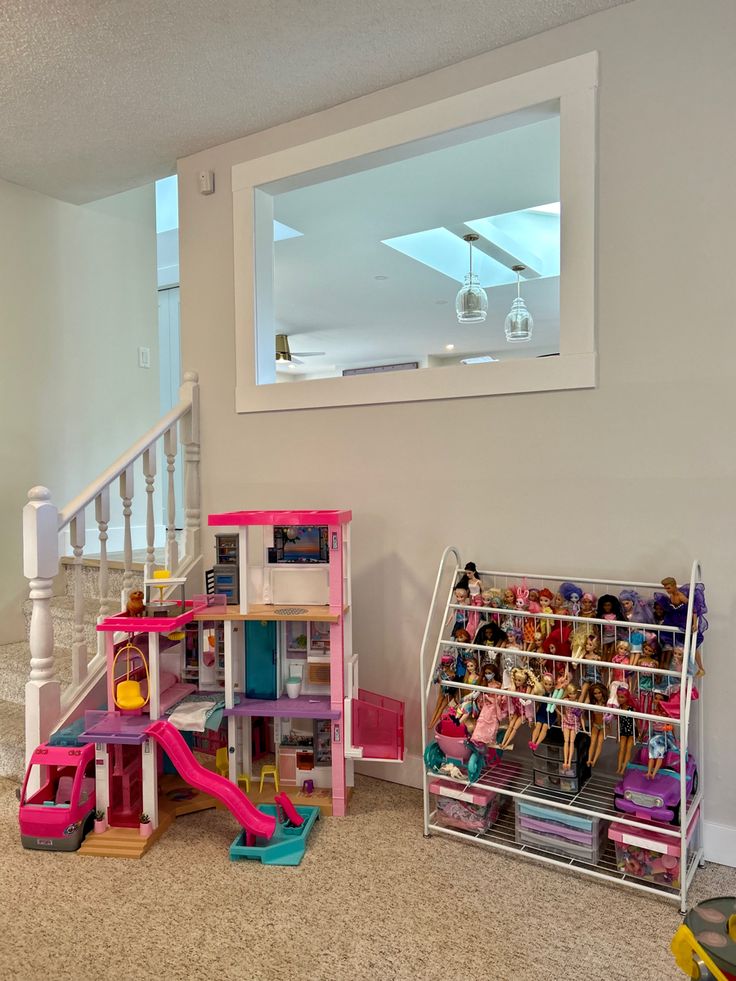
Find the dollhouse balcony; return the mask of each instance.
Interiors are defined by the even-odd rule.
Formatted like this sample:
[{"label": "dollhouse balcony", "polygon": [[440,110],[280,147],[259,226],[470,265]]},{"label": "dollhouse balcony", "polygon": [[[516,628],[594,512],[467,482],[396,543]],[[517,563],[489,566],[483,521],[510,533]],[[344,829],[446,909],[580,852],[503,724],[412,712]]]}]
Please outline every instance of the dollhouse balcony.
[{"label": "dollhouse balcony", "polygon": [[310,695],[306,694],[293,698],[283,696],[274,700],[269,700],[241,697],[238,702],[233,708],[225,709],[224,716],[239,716],[312,719],[339,719],[341,715],[341,708],[332,708],[329,696]]}]

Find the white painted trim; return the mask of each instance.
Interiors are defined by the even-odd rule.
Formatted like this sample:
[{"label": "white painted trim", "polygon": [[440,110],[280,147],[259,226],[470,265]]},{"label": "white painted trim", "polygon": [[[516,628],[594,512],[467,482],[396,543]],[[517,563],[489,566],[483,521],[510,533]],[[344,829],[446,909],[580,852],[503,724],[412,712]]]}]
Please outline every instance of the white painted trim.
[{"label": "white painted trim", "polygon": [[736,827],[723,825],[713,822],[705,821],[703,825],[704,853],[707,861],[713,862],[732,867],[736,867]]},{"label": "white painted trim", "polygon": [[[595,387],[597,383],[595,331],[595,236],[597,51],[474,89],[297,146],[236,164],[232,169],[235,279],[236,365],[236,411],[247,412],[423,400]],[[339,165],[363,156],[556,100],[560,102],[561,231],[560,356],[486,364],[291,382],[287,385],[256,385],[256,362],[266,356],[257,343],[255,328],[256,280],[262,278],[256,261],[255,198],[259,186],[291,176],[296,186],[313,182],[315,169]]]}]

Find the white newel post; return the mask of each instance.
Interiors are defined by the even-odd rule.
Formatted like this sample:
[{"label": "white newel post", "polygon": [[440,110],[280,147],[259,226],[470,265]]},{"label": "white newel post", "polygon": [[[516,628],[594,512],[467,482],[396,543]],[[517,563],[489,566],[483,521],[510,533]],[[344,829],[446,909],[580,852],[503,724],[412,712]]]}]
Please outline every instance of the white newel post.
[{"label": "white newel post", "polygon": [[[38,745],[47,739],[60,714],[60,684],[55,675],[55,664],[53,642],[53,627],[50,608],[53,580],[59,570],[58,537],[58,510],[50,501],[50,492],[46,487],[38,486],[31,489],[28,494],[29,500],[23,510],[24,575],[29,580],[32,605],[29,640],[31,654],[29,679],[25,689],[25,746],[26,762]],[[39,782],[37,778],[34,786],[29,786],[29,791],[38,790]]]},{"label": "white newel post", "polygon": [[185,518],[184,547],[186,557],[193,557],[199,555],[200,545],[200,443],[199,420],[199,393],[198,376],[196,372],[185,372],[183,383],[179,390],[180,399],[191,402],[191,411],[182,419],[180,433],[184,454],[184,496]]},{"label": "white newel post", "polygon": [[121,595],[121,609],[125,609],[133,583],[133,564],[131,526],[132,500],[134,492],[133,466],[131,465],[120,474],[119,485],[119,491],[123,506],[124,528],[124,566],[123,583]]},{"label": "white newel post", "polygon": [[[98,623],[116,611],[110,608],[108,593],[108,570],[107,545],[108,536],[107,531],[110,518],[110,498],[108,485],[97,496],[95,500],[95,517],[98,527],[98,531],[100,562],[98,584],[100,600]],[[105,653],[105,634],[100,631],[97,635],[97,653],[102,657]]]},{"label": "white newel post", "polygon": [[155,563],[155,527],[154,504],[154,484],[156,472],[156,446],[154,445],[143,452],[142,467],[146,485],[147,503],[146,530],[146,543],[145,578],[149,579],[153,578]]},{"label": "white newel post", "polygon": [[177,432],[176,425],[172,425],[164,434],[164,450],[167,460],[168,482],[167,513],[166,567],[172,573],[178,568],[178,548],[176,538],[176,500],[174,480],[175,460],[177,449]]},{"label": "white newel post", "polygon": [[83,681],[87,673],[87,645],[85,640],[84,619],[83,566],[83,553],[86,540],[85,513],[82,509],[72,519],[70,523],[70,535],[74,558],[74,621],[72,651],[72,678],[75,688]]}]

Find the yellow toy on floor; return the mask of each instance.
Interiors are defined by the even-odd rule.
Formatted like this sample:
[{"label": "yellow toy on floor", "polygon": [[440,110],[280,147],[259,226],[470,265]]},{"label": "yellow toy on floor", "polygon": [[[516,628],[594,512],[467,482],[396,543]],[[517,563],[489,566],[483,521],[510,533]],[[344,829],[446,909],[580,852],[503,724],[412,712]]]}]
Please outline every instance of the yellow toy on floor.
[{"label": "yellow toy on floor", "polygon": [[736,981],[736,897],[721,897],[707,900],[699,904],[687,913],[684,921],[675,934],[671,946],[677,964],[691,979],[714,979],[718,981]]}]

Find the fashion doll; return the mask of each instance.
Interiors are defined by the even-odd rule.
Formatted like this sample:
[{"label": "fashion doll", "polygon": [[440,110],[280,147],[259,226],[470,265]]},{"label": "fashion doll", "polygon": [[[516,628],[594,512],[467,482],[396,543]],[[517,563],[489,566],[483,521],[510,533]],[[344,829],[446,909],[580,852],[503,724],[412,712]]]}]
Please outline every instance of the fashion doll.
[{"label": "fashion doll", "polygon": [[[465,628],[467,624],[470,611],[458,609],[454,610],[450,610],[450,614],[447,621],[447,625],[454,621],[454,629],[460,627]],[[454,597],[453,602],[458,605],[467,606],[469,602],[469,592],[467,588],[460,586],[456,586],[454,590]]]},{"label": "fashion doll", "polygon": [[582,589],[573,583],[569,582],[563,582],[560,587],[559,591],[567,604],[570,614],[577,617],[580,613],[583,593]]},{"label": "fashion doll", "polygon": [[[625,620],[618,598],[610,594],[604,594],[599,598],[596,612],[597,618],[612,621],[621,621]],[[610,661],[617,635],[616,626],[602,626],[602,646],[603,660]]]},{"label": "fashion doll", "polygon": [[[555,722],[555,702],[536,702],[535,724],[529,746],[533,750],[543,743],[546,738],[550,727]],[[555,685],[553,675],[546,671],[541,678],[544,694],[552,698]]]},{"label": "fashion doll", "polygon": [[[536,649],[536,635],[538,632],[538,621],[531,616],[525,617],[522,629],[522,633],[525,650],[532,651]],[[531,614],[537,614],[542,611],[539,603],[534,601],[529,601],[528,606],[528,612]]]},{"label": "fashion doll", "polygon": [[663,722],[652,723],[651,732],[648,744],[648,757],[647,778],[653,780],[659,771],[668,752],[677,751],[677,745],[673,733],[673,727],[670,723],[662,705],[666,693],[660,690],[654,692],[653,699],[652,714],[663,717]]},{"label": "fashion doll", "polygon": [[[468,733],[472,733],[475,725],[475,719],[477,715],[477,703],[478,693],[474,691],[462,691],[460,703],[456,711],[456,716],[460,724],[465,726]],[[471,685],[479,685],[479,679],[476,658],[471,656],[467,658],[465,663],[466,669],[464,683]]]},{"label": "fashion doll", "polygon": [[[508,641],[508,636],[495,622],[490,621],[485,623],[481,623],[474,637],[473,644],[492,647],[505,647]],[[485,660],[491,660],[495,663],[498,659],[498,655],[492,652],[483,655]]]},{"label": "fashion doll", "polygon": [[503,590],[502,598],[503,608],[508,609],[516,609],[516,604],[515,587],[508,587]]},{"label": "fashion doll", "polygon": [[[663,625],[677,627],[685,631],[687,623],[687,612],[689,600],[689,586],[678,587],[675,579],[671,577],[666,577],[661,582],[667,594],[668,606],[664,612]],[[702,677],[705,673],[702,661],[701,647],[704,633],[708,626],[705,616],[708,610],[705,602],[704,587],[702,583],[696,583],[693,601],[693,611],[691,629],[697,635],[695,657],[697,669],[695,677]]]},{"label": "fashion doll", "polygon": [[465,574],[464,578],[466,581],[465,585],[468,590],[471,601],[476,596],[480,596],[482,592],[482,581],[477,574],[477,569],[474,562],[468,562],[464,567]]},{"label": "fashion doll", "polygon": [[[618,664],[631,664],[631,646],[627,640],[618,640],[615,645],[615,651],[611,659],[612,662]],[[624,681],[626,677],[626,672],[615,668],[612,672],[612,681]]]},{"label": "fashion doll", "polygon": [[[485,694],[479,694],[477,701],[479,713],[472,736],[471,742],[479,747],[495,746],[500,723],[508,716],[507,699],[504,695]],[[498,671],[491,664],[484,667],[482,684],[487,688],[497,690],[501,687],[498,678]]]},{"label": "fashion doll", "polygon": [[434,683],[440,685],[435,708],[429,723],[429,728],[434,729],[445,711],[455,699],[458,690],[453,687],[448,687],[442,684],[443,681],[456,681],[456,672],[455,668],[456,660],[455,654],[448,651],[442,654],[439,665],[435,673]]},{"label": "fashion doll", "polygon": [[[515,736],[522,724],[526,722],[531,728],[534,724],[535,713],[534,715],[535,704],[532,700],[521,698],[509,698],[509,724],[500,748],[505,749],[512,747]],[[513,668],[511,672],[510,691],[532,694],[544,694],[544,689],[538,679],[529,668]]]},{"label": "fashion doll", "polygon": [[481,620],[480,609],[483,605],[483,600],[481,595],[478,593],[470,597],[470,602],[473,608],[468,615],[466,629],[472,637],[477,633]]},{"label": "fashion doll", "polygon": [[[540,612],[543,614],[553,614],[551,603],[553,599],[553,595],[549,589],[545,588],[539,591]],[[539,628],[545,638],[551,632],[553,625],[553,619],[544,618],[539,621]]]},{"label": "fashion doll", "polygon": [[573,757],[575,753],[575,739],[581,725],[581,709],[576,706],[565,707],[565,702],[578,700],[579,692],[577,687],[573,684],[568,684],[565,689],[564,697],[561,706],[561,722],[564,740],[564,756],[563,767],[568,771],[572,766]]},{"label": "fashion doll", "polygon": [[[626,715],[618,715],[619,748],[617,766],[617,774],[623,775],[630,761],[634,747],[634,720]],[[622,710],[626,712],[635,712],[635,705],[628,684],[624,681],[612,683],[609,694],[608,705]],[[606,719],[614,717],[609,715]]]},{"label": "fashion doll", "polygon": [[[588,755],[588,765],[592,767],[598,762],[603,748],[605,737],[605,718],[603,710],[590,713],[590,743]],[[590,685],[588,702],[601,708],[605,707],[608,699],[608,690],[603,683],[597,682]]]},{"label": "fashion doll", "polygon": [[[653,702],[653,693],[655,686],[654,675],[644,672],[638,672],[638,698],[640,711],[648,714],[651,713]],[[659,664],[656,655],[656,641],[645,638],[642,651],[637,663],[639,667],[658,668]],[[646,730],[648,723],[644,720],[640,720],[640,733],[643,734]]]},{"label": "fashion doll", "polygon": [[581,701],[586,702],[590,701],[590,689],[592,685],[603,683],[603,669],[596,666],[595,662],[601,661],[599,640],[597,635],[592,633],[587,636],[583,653],[584,662],[581,666],[581,678],[582,682]]},{"label": "fashion doll", "polygon": [[654,622],[652,611],[649,605],[640,595],[636,590],[631,589],[627,589],[619,592],[619,598],[625,619],[634,622],[650,624]]},{"label": "fashion doll", "polygon": [[590,618],[596,616],[596,599],[594,595],[590,593],[583,593],[580,602],[580,610],[579,614],[581,617]]}]

